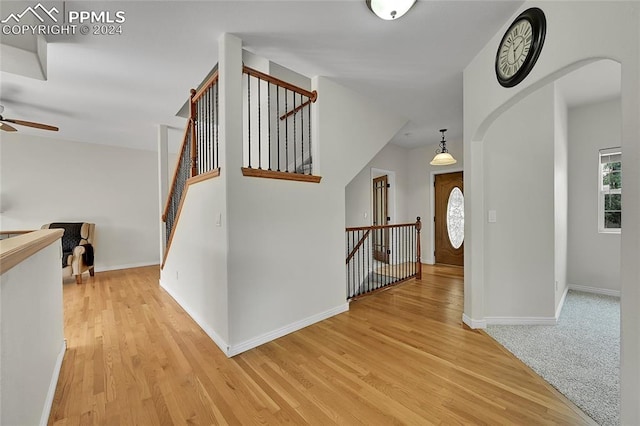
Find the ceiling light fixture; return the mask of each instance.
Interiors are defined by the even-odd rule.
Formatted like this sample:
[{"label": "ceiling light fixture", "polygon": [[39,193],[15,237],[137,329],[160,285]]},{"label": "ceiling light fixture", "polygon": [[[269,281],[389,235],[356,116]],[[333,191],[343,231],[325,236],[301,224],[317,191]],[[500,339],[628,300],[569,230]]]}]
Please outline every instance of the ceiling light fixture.
[{"label": "ceiling light fixture", "polygon": [[414,4],[417,0],[366,0],[366,3],[369,9],[377,16],[384,20],[394,20],[404,15]]},{"label": "ceiling light fixture", "polygon": [[448,151],[446,147],[446,142],[444,133],[448,130],[446,129],[442,129],[438,130],[442,133],[442,139],[440,142],[440,148],[436,151],[436,155],[430,163],[432,165],[442,166],[455,164],[457,161]]}]

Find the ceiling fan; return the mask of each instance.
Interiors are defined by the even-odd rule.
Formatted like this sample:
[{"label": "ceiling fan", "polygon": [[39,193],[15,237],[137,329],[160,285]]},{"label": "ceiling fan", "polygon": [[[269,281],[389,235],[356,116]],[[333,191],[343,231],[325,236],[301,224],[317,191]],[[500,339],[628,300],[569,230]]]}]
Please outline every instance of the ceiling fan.
[{"label": "ceiling fan", "polygon": [[11,132],[17,131],[17,129],[8,123],[41,129],[43,130],[58,131],[58,127],[48,125],[34,122],[5,118],[1,115],[4,111],[4,107],[0,104],[0,130]]}]

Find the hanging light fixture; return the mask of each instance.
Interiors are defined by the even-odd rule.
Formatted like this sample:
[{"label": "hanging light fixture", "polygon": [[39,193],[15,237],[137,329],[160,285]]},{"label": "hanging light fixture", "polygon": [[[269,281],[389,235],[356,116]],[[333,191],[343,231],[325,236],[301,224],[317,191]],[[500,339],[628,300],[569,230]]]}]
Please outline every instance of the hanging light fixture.
[{"label": "hanging light fixture", "polygon": [[442,139],[440,142],[440,148],[436,151],[436,155],[430,163],[432,165],[451,165],[456,163],[457,161],[448,151],[446,147],[446,142],[444,133],[448,130],[446,129],[442,129],[438,130],[442,133]]},{"label": "hanging light fixture", "polygon": [[402,16],[412,7],[416,0],[366,0],[366,3],[369,9],[377,16],[384,20],[394,20]]}]

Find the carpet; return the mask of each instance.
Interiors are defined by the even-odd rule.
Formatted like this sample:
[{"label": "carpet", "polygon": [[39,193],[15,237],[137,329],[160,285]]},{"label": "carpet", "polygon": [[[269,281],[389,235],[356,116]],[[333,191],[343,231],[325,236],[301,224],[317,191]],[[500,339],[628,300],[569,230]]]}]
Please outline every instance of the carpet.
[{"label": "carpet", "polygon": [[619,370],[620,362],[620,307],[619,298],[569,290],[557,326],[488,326],[486,332],[572,401],[599,424],[605,426],[620,424]]}]

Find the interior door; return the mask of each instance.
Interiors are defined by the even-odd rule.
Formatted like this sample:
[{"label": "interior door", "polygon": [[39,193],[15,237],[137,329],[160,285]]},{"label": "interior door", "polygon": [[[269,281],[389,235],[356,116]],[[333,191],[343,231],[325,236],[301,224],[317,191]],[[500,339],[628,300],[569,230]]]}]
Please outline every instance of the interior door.
[{"label": "interior door", "polygon": [[463,172],[452,173],[435,175],[435,263],[464,266],[464,206],[463,183]]},{"label": "interior door", "polygon": [[[373,179],[373,225],[387,225],[390,218],[388,216],[388,176],[384,175]],[[373,241],[374,259],[385,263],[389,262],[389,229],[377,229],[373,231]]]}]

